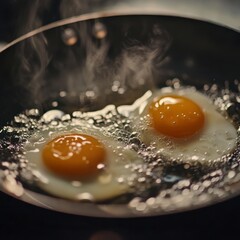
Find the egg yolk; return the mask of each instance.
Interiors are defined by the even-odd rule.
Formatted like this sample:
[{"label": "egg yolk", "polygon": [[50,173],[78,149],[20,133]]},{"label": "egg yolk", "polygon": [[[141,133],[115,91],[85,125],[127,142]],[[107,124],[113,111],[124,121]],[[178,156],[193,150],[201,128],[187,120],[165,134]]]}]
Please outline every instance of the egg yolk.
[{"label": "egg yolk", "polygon": [[152,127],[160,133],[174,138],[180,138],[189,137],[193,135],[202,129],[204,125],[204,118],[205,120],[204,114],[202,110],[196,103],[189,99],[185,97],[176,95],[166,95],[164,96],[155,98],[151,104],[149,108],[149,114],[151,118],[152,122]]},{"label": "egg yolk", "polygon": [[69,134],[67,135],[59,136],[54,139],[46,144],[43,149],[42,153],[42,157],[43,161],[47,168],[56,174],[64,177],[73,178],[84,178],[94,176],[100,171],[99,168],[100,164],[104,164],[106,159],[106,151],[104,145],[95,138],[91,136],[83,134]]}]

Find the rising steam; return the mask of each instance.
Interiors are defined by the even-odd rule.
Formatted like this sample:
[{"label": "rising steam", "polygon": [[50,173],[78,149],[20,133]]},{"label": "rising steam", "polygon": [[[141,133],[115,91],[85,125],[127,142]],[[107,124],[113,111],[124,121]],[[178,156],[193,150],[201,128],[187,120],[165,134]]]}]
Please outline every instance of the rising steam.
[{"label": "rising steam", "polygon": [[[119,29],[124,38],[120,39],[114,39],[108,31],[108,25],[98,20],[94,20],[87,22],[82,22],[76,23],[36,35],[22,43],[18,50],[19,60],[18,75],[20,78],[19,84],[29,93],[30,101],[38,105],[46,101],[50,98],[54,99],[59,97],[59,92],[65,92],[65,100],[77,104],[81,107],[85,106],[88,102],[95,101],[99,107],[107,103],[113,102],[117,104],[130,102],[135,99],[137,92],[141,93],[152,87],[154,83],[154,69],[161,62],[170,43],[170,39],[167,33],[163,30],[159,24],[150,25],[146,32],[148,38],[143,40],[136,33],[136,38],[127,32],[132,31],[125,26]],[[67,7],[67,1],[62,1],[60,8],[63,16],[68,16],[74,8],[78,13],[82,7],[79,1],[73,1],[76,5]],[[94,35],[94,28],[100,23],[102,27],[100,34]],[[73,36],[64,36],[67,30]]]}]

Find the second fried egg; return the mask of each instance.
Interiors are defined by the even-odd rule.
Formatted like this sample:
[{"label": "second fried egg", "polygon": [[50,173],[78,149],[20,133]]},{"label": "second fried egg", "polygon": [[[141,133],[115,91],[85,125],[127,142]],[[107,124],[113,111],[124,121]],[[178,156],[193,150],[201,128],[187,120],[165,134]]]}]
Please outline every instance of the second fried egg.
[{"label": "second fried egg", "polygon": [[174,90],[167,88],[162,89],[162,90],[155,92],[140,105],[135,113],[135,129],[139,133],[141,141],[148,145],[154,146],[157,152],[165,156],[169,159],[175,159],[183,162],[192,161],[209,162],[222,160],[220,159],[233,151],[237,143],[237,131],[231,122],[218,112],[209,98],[191,88],[183,88],[179,90]]}]

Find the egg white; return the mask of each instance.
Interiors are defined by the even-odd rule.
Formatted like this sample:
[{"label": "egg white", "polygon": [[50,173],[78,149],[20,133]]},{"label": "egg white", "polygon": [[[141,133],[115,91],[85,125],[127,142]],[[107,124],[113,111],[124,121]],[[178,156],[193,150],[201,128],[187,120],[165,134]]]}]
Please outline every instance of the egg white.
[{"label": "egg white", "polygon": [[[130,189],[129,182],[133,180],[136,175],[132,169],[135,165],[140,163],[141,159],[136,155],[138,154],[121,143],[114,140],[109,134],[105,134],[102,130],[84,121],[85,122],[81,122],[81,126],[72,126],[56,128],[49,128],[39,131],[32,135],[32,136],[25,145],[25,157],[31,170],[38,178],[38,186],[43,190],[55,196],[67,199],[76,200],[83,200],[100,201],[109,199],[125,193]],[[80,133],[90,135],[98,139],[105,146],[107,153],[106,165],[102,171],[95,177],[87,181],[71,180],[71,181],[60,177],[53,173],[43,164],[41,156],[44,145],[55,137],[70,133]]]},{"label": "egg white", "polygon": [[[237,131],[231,122],[218,112],[217,112],[215,107],[209,98],[192,88],[182,88],[178,90],[174,90],[170,88],[163,88],[163,89],[152,93],[150,97],[148,92],[148,98],[143,101],[136,107],[132,114],[132,116],[135,120],[134,128],[139,134],[141,141],[148,145],[154,146],[157,152],[168,158],[165,159],[175,160],[183,162],[188,162],[199,161],[203,163],[215,161],[220,161],[224,155],[225,156],[235,149],[237,142]],[[165,136],[155,130],[150,123],[150,117],[148,113],[148,108],[154,97],[159,96],[163,96],[170,93],[184,96],[192,100],[202,108],[205,116],[205,123],[203,129],[193,136],[188,138],[175,139],[170,137]]]}]

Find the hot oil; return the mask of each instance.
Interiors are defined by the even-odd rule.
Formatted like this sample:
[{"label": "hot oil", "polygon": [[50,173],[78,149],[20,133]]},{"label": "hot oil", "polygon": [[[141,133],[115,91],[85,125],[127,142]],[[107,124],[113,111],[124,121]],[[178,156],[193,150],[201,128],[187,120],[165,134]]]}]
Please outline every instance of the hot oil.
[{"label": "hot oil", "polygon": [[[1,165],[0,176],[3,181],[2,188],[7,191],[17,196],[23,194],[25,188],[50,196],[52,195],[39,188],[37,183],[47,181],[37,172],[32,170],[28,160],[25,156],[26,150],[24,146],[28,145],[28,150],[38,152],[34,145],[27,142],[36,132],[49,131],[73,127],[79,127],[84,121],[102,130],[106,136],[110,136],[113,140],[122,143],[128,148],[135,152],[142,159],[142,163],[131,167],[133,173],[130,178],[118,179],[120,185],[122,181],[127,181],[129,188],[127,192],[118,197],[98,202],[98,204],[121,204],[126,205],[135,212],[145,213],[147,212],[172,211],[189,207],[203,205],[209,202],[228,197],[231,192],[231,184],[239,182],[240,178],[239,162],[240,158],[240,141],[237,139],[237,147],[227,156],[223,156],[221,161],[213,161],[209,163],[177,161],[169,161],[164,155],[156,153],[155,146],[147,145],[140,140],[139,133],[134,130],[135,119],[130,116],[134,108],[132,104],[136,99],[143,96],[148,89],[154,92],[163,87],[168,87],[174,90],[184,87],[194,86],[199,91],[210,98],[219,112],[235,125],[239,135],[239,109],[240,101],[239,92],[240,84],[234,75],[234,81],[226,79],[220,82],[208,80],[215,77],[221,79],[213,70],[206,78],[190,56],[191,49],[187,49],[183,54],[183,59],[178,66],[168,65],[174,59],[178,64],[178,57],[170,52],[178,48],[178,43],[169,48],[170,54],[165,56],[165,50],[161,49],[159,56],[156,52],[160,45],[161,28],[162,24],[156,24],[156,20],[150,20],[148,24],[153,24],[152,29],[151,41],[144,38],[144,32],[140,35],[141,41],[135,41],[133,37],[139,36],[139,32],[135,33],[127,32],[134,35],[127,39],[128,45],[122,53],[121,58],[116,58],[113,53],[114,46],[110,52],[110,60],[115,63],[110,65],[110,73],[106,75],[107,71],[101,61],[97,58],[93,59],[98,68],[90,67],[86,69],[84,74],[80,76],[73,73],[70,77],[65,75],[61,78],[67,77],[67,85],[56,94],[44,99],[41,108],[30,108],[15,116],[12,121],[2,128],[1,132],[0,153]],[[94,38],[98,38],[96,46],[94,41],[95,50],[105,51],[107,46],[104,42],[108,35],[109,25],[99,21],[93,28]],[[68,48],[77,44],[78,36],[73,28],[67,28],[62,34],[63,45]],[[77,77],[83,85],[84,91],[74,91],[75,81],[70,81],[72,77]],[[172,25],[166,22],[162,25],[167,29],[169,26],[168,41],[172,38],[176,42],[176,36],[172,35]],[[104,78],[111,83],[109,88],[105,91],[105,83],[101,87],[98,82],[103,82]],[[89,85],[85,85],[92,69],[95,71]],[[123,19],[125,23],[128,18],[117,18],[118,24]],[[125,105],[124,115],[118,109]],[[59,65],[55,64],[52,68],[59,71]],[[48,141],[48,139],[36,139],[36,141]],[[192,21],[183,20],[190,26]],[[93,57],[93,52],[84,53]],[[101,57],[105,56],[109,64],[109,58],[102,53]],[[138,58],[143,54],[147,53],[146,57]],[[140,70],[142,65],[148,71]],[[99,70],[100,81],[96,77]],[[135,80],[129,83],[130,78]],[[76,88],[82,87],[80,83]],[[50,89],[55,87],[50,84]],[[195,25],[201,28],[201,24]],[[90,202],[95,200],[89,198]],[[178,69],[182,67],[182,72]],[[131,95],[130,99],[126,97]],[[100,93],[104,90],[104,94]]]},{"label": "hot oil", "polygon": [[[137,152],[143,160],[142,164],[137,164],[132,169],[134,177],[127,180],[130,187],[128,192],[119,197],[101,202],[105,204],[129,204],[130,207],[138,211],[147,211],[150,209],[159,209],[168,210],[178,206],[182,207],[195,201],[208,201],[213,197],[221,197],[228,193],[229,187],[232,182],[238,181],[240,177],[239,168],[239,141],[236,149],[228,156],[223,156],[222,161],[213,162],[209,164],[198,162],[184,162],[175,161],[169,162],[164,156],[156,154],[153,146],[146,146],[139,138],[138,133],[133,131],[134,119],[124,116],[119,113],[117,108],[113,106],[108,106],[103,110],[95,112],[86,112],[76,111],[71,114],[67,114],[58,109],[50,110],[41,115],[38,109],[30,109],[19,115],[15,116],[11,124],[5,127],[1,131],[1,159],[5,159],[1,162],[1,176],[5,183],[2,187],[16,195],[23,192],[22,185],[29,189],[48,195],[49,193],[43,191],[37,187],[37,181],[45,181],[39,173],[31,171],[28,160],[24,158],[25,151],[37,151],[33,144],[29,144],[26,150],[26,144],[29,138],[33,136],[36,131],[39,132],[49,130],[51,131],[75,126],[79,127],[84,120],[101,129],[107,135],[111,136],[114,141],[118,141],[123,143],[130,149]],[[239,122],[236,118],[237,110],[233,108],[238,100],[238,96],[233,97],[234,93],[227,89],[218,91],[215,86],[205,86],[201,91],[210,97],[220,112],[233,121],[237,129],[239,126]],[[168,87],[175,88],[174,86],[181,87],[181,81],[176,79],[167,82]],[[118,178],[119,184],[127,179]],[[48,141],[48,139],[36,139],[36,141]],[[226,96],[226,91],[231,98]],[[130,104],[128,109],[133,109]],[[231,108],[231,114],[229,114],[229,108]],[[17,187],[13,188],[14,183]]]}]

